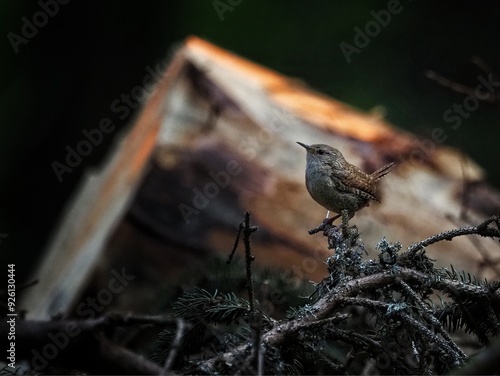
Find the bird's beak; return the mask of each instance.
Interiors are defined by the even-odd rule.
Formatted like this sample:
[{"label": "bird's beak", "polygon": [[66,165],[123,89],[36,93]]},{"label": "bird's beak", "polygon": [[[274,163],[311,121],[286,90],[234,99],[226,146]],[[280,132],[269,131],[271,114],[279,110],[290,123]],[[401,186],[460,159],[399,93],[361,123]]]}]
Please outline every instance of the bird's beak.
[{"label": "bird's beak", "polygon": [[303,147],[307,150],[311,149],[310,148],[310,146],[302,143],[300,142],[298,142],[296,143]]}]

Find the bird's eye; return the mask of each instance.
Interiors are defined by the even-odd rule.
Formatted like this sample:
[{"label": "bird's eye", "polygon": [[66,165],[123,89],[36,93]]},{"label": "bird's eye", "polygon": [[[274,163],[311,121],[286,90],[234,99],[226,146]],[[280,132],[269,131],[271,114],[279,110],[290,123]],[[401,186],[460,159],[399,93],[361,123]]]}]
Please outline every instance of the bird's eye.
[{"label": "bird's eye", "polygon": [[318,149],[318,154],[321,155],[323,155],[325,153],[324,150],[320,149],[319,151]]}]

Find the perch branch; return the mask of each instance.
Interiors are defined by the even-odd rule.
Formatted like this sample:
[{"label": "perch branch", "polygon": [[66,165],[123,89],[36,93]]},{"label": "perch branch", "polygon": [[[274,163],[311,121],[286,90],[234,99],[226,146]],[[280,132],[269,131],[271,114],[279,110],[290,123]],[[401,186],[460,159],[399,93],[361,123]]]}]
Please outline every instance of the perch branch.
[{"label": "perch branch", "polygon": [[[314,328],[326,322],[321,320],[327,320],[335,310],[349,302],[349,299],[361,293],[387,286],[400,280],[408,282],[427,284],[432,288],[451,293],[464,293],[481,297],[490,296],[500,300],[500,291],[491,292],[487,286],[472,286],[447,278],[436,279],[421,272],[406,268],[394,267],[395,270],[354,279],[332,290],[316,301],[311,308],[314,314],[309,316],[281,322],[262,335],[262,341],[265,345],[279,347],[291,339],[300,331]],[[218,362],[232,363],[244,354],[249,344],[245,344],[237,347],[232,350],[202,362],[204,369],[213,370]],[[440,345],[445,346],[454,357],[457,364],[465,361],[463,352],[456,350],[455,345],[450,345],[447,339],[441,339],[427,329],[421,333],[430,340],[436,341]],[[369,301],[373,308],[387,309],[387,303],[375,301]],[[410,325],[414,326],[418,324],[409,316],[403,317]],[[424,330],[426,325],[420,324],[417,328]]]}]

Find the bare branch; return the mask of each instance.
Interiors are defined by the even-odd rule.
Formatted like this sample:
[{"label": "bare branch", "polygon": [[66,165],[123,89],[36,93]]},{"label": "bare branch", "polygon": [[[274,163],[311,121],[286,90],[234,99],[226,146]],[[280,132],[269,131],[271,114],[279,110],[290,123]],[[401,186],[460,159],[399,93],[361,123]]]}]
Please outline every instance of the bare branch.
[{"label": "bare branch", "polygon": [[135,353],[112,342],[103,335],[100,335],[98,338],[101,345],[100,352],[102,358],[113,364],[120,365],[120,368],[129,374],[159,375],[162,374],[162,369],[157,364],[152,362],[140,355]]},{"label": "bare branch", "polygon": [[177,323],[177,328],[175,336],[173,341],[170,347],[170,351],[166,359],[162,374],[165,375],[171,374],[171,370],[173,365],[179,349],[181,345],[183,337],[185,332],[189,327],[183,320],[178,318],[176,321]]},{"label": "bare branch", "polygon": [[476,92],[475,88],[464,85],[442,76],[434,71],[430,70],[425,73],[427,78],[431,80],[436,82],[442,86],[450,89],[458,93],[474,97],[481,101],[492,103],[496,103],[496,97],[494,93],[488,93],[485,95],[478,96]]},{"label": "bare branch", "polygon": [[407,251],[409,254],[413,254],[429,245],[436,243],[440,241],[445,240],[451,241],[455,237],[467,235],[479,235],[485,237],[500,238],[500,230],[489,227],[492,222],[498,223],[500,217],[497,215],[491,217],[487,220],[477,226],[469,226],[451,230],[438,234],[432,236],[424,240],[414,244],[408,247]]}]

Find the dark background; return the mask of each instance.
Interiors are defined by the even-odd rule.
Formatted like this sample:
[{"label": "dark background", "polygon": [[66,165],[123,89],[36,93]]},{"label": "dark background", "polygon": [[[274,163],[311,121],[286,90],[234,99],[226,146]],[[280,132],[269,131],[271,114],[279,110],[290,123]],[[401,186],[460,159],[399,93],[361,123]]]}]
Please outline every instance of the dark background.
[{"label": "dark background", "polygon": [[[4,264],[16,262],[19,279],[24,278],[48,239],[65,203],[86,168],[98,165],[121,128],[133,119],[133,113],[121,120],[111,109],[111,103],[142,83],[147,67],[154,67],[167,59],[186,36],[194,34],[261,64],[303,81],[318,90],[361,109],[383,111],[390,122],[423,137],[429,137],[433,128],[443,128],[448,136],[446,144],[462,149],[486,169],[491,183],[500,189],[500,171],[497,167],[499,135],[499,104],[482,103],[455,131],[443,119],[443,113],[466,97],[427,79],[424,72],[432,70],[458,82],[475,87],[479,75],[488,77],[471,62],[472,56],[478,56],[500,74],[500,6],[497,2],[433,1],[400,1],[402,11],[391,19],[360,53],[351,55],[352,63],[347,62],[339,46],[342,41],[354,45],[355,27],[362,29],[374,18],[369,12],[387,9],[387,1],[305,1],[222,0],[230,9],[219,15],[212,0],[154,1],[72,1],[59,6],[58,12],[32,37],[15,52],[7,36],[9,32],[22,36],[23,16],[31,21],[42,5],[36,2],[11,1],[0,4],[1,67],[0,190],[0,235],[0,258]],[[110,117],[116,126],[81,164],[59,182],[51,166],[53,161],[65,162],[66,146],[75,146],[82,138],[82,130],[97,128],[101,119]]]}]

